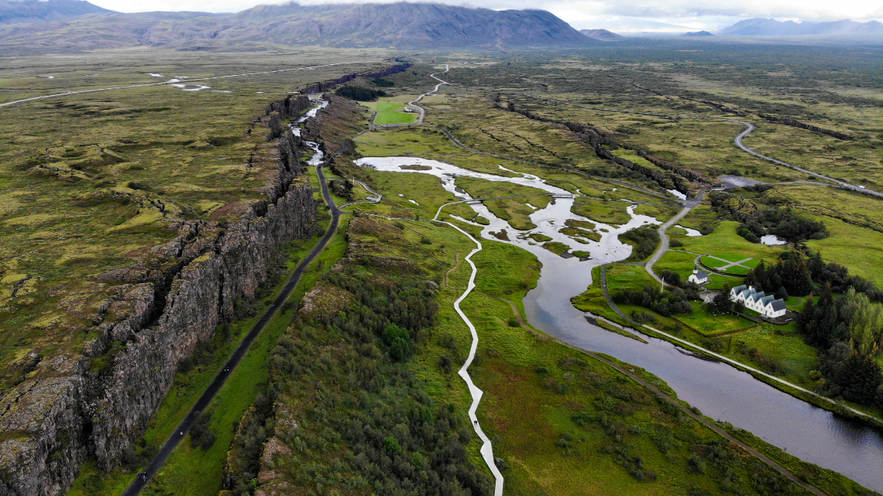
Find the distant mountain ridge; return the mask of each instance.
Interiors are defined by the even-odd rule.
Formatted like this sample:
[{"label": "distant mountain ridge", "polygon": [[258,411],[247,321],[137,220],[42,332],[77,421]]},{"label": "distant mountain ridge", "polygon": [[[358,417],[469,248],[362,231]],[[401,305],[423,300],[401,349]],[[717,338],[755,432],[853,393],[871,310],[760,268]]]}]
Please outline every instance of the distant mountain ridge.
[{"label": "distant mountain ridge", "polygon": [[612,32],[606,29],[583,29],[579,31],[588,37],[601,41],[616,41],[624,39],[624,37],[618,34]]},{"label": "distant mountain ridge", "polygon": [[[234,14],[170,13],[109,14],[71,22],[54,23],[45,26],[32,24],[21,28],[0,30],[0,44],[21,43],[62,43],[84,49],[145,45],[187,49],[218,49],[267,43],[351,47],[378,47],[403,49],[452,48],[502,49],[527,46],[583,46],[597,43],[549,12],[540,10],[512,10],[498,11],[437,4],[403,3],[384,4],[274,5],[262,5]],[[61,29],[66,33],[61,41],[51,34]],[[51,0],[86,4],[79,0]]]},{"label": "distant mountain ridge", "polygon": [[883,35],[883,24],[877,21],[861,22],[846,20],[827,22],[817,22],[805,21],[801,22],[787,21],[781,22],[774,19],[758,18],[753,18],[740,21],[716,32],[717,35],[732,36],[778,36],[801,35],[825,35],[858,36],[866,35],[879,36]]},{"label": "distant mountain ridge", "polygon": [[10,24],[57,21],[76,19],[92,14],[101,14],[114,12],[90,3],[84,0],[0,0],[0,24]]}]

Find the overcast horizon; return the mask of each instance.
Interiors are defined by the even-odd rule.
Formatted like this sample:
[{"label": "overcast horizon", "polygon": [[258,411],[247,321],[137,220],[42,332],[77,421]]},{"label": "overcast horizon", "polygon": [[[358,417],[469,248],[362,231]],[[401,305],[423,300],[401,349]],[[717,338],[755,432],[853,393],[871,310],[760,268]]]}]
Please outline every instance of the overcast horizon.
[{"label": "overcast horizon", "polygon": [[[835,3],[819,0],[747,0],[738,3],[723,5],[718,0],[668,0],[663,3],[650,0],[621,0],[615,3],[596,0],[473,0],[469,2],[440,0],[435,2],[422,2],[486,8],[497,10],[514,9],[539,9],[549,11],[577,29],[602,28],[617,32],[637,32],[678,33],[703,30],[712,31],[726,27],[744,19],[760,17],[784,20],[821,22],[848,19],[861,22],[883,19],[883,5],[870,6],[866,0],[846,0]],[[192,11],[218,13],[238,12],[263,4],[283,4],[289,1],[235,0],[148,0],[136,3],[124,0],[89,0],[93,4],[118,12],[174,11]],[[298,2],[303,5],[335,3],[389,3],[402,0],[376,0],[370,1],[334,0],[328,1],[306,0]]]}]

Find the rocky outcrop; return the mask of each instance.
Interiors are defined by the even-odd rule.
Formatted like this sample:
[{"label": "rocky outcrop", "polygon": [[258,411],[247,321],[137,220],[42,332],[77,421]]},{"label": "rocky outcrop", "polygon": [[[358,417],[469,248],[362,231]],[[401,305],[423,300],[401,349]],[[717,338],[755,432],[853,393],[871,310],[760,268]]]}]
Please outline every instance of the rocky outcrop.
[{"label": "rocky outcrop", "polygon": [[849,141],[854,140],[854,137],[846,134],[812,125],[807,124],[788,117],[777,117],[772,115],[761,113],[757,113],[758,116],[768,121],[807,130],[821,134],[827,135],[842,140]]},{"label": "rocky outcrop", "polygon": [[[589,124],[555,120],[518,107],[512,102],[508,102],[505,107],[496,101],[493,107],[517,113],[532,120],[558,124],[564,126],[578,138],[592,148],[597,156],[650,178],[665,189],[675,189],[685,194],[691,194],[697,190],[706,188],[715,181],[703,174],[661,159],[639,148],[616,141],[611,133]],[[638,155],[663,170],[652,169],[618,156],[610,151],[622,148],[633,151]]]},{"label": "rocky outcrop", "polygon": [[251,131],[263,129],[275,142],[275,175],[262,191],[266,199],[252,203],[237,222],[222,225],[203,221],[175,221],[178,236],[168,243],[152,248],[150,257],[139,264],[96,276],[96,283],[115,284],[88,334],[95,337],[87,342],[81,354],[70,352],[58,353],[40,362],[38,372],[0,400],[0,495],[24,495],[33,496],[65,494],[86,458],[94,458],[102,469],[114,469],[135,440],[140,437],[170,389],[179,363],[196,349],[198,344],[212,337],[219,324],[234,317],[236,300],[251,298],[266,279],[270,267],[283,245],[295,238],[309,236],[316,231],[316,207],[311,186],[305,178],[300,160],[301,138],[285,131],[282,123],[311,105],[306,97],[290,97],[272,105]]}]

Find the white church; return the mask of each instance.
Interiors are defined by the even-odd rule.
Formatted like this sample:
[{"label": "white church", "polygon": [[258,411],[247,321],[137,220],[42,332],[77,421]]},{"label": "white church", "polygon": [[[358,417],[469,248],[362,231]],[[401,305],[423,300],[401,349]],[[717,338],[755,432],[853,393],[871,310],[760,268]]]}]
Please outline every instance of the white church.
[{"label": "white church", "polygon": [[776,318],[784,315],[787,309],[784,300],[778,299],[771,295],[767,296],[764,292],[759,292],[752,286],[741,285],[730,290],[730,301],[741,303],[747,308],[770,318]]},{"label": "white church", "polygon": [[709,280],[707,273],[703,270],[700,270],[698,267],[694,267],[693,272],[688,278],[688,282],[694,283],[700,285],[708,284]]}]

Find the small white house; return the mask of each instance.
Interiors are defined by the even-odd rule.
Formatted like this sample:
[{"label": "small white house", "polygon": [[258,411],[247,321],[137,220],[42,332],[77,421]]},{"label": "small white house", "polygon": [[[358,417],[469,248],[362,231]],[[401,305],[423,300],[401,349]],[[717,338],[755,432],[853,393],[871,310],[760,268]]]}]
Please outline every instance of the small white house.
[{"label": "small white house", "polygon": [[746,308],[757,312],[769,318],[775,318],[783,316],[787,309],[784,300],[775,298],[774,296],[768,296],[763,292],[758,292],[754,287],[742,285],[731,289],[730,294],[730,300],[734,302],[743,304]]},{"label": "small white house", "polygon": [[767,305],[762,313],[768,317],[777,318],[785,315],[787,309],[783,299],[777,299],[772,301]]},{"label": "small white house", "polygon": [[707,274],[704,270],[700,270],[698,267],[694,267],[692,274],[688,277],[688,282],[694,283],[700,285],[708,283],[709,279]]}]

